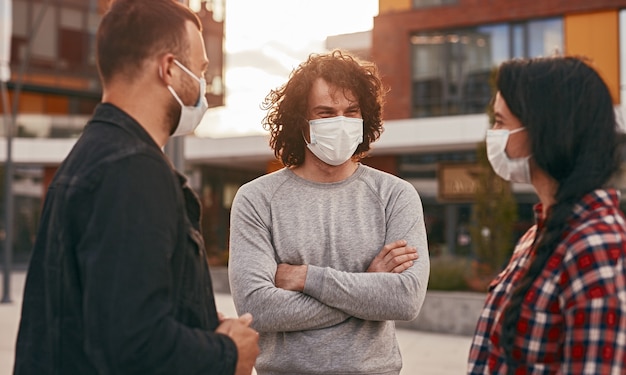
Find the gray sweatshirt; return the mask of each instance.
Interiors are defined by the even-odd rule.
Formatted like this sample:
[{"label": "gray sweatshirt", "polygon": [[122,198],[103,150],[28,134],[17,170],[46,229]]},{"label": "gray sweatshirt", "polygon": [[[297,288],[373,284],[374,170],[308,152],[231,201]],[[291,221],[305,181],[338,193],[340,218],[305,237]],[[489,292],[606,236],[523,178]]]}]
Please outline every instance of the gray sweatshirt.
[{"label": "gray sweatshirt", "polygon": [[[261,177],[242,186],[237,193],[232,206],[231,219],[229,273],[232,294],[238,314],[249,312],[254,316],[253,327],[259,331],[261,352],[255,365],[259,375],[284,374],[399,374],[402,362],[395,334],[394,320],[412,320],[417,316],[424,300],[429,274],[429,261],[423,211],[420,199],[414,187],[400,178],[360,164],[357,171],[347,179],[334,183],[316,183],[300,178],[287,168]],[[418,249],[419,258],[412,267],[402,273],[365,273],[368,266],[384,245],[402,239]],[[309,265],[303,293],[275,288],[274,277],[278,263]]]}]

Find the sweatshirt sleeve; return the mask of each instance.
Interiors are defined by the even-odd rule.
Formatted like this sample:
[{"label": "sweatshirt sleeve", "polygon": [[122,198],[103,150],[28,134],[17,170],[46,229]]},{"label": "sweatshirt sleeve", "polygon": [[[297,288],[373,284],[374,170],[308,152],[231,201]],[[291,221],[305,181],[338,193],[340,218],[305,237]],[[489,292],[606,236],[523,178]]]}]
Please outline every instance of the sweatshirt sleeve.
[{"label": "sweatshirt sleeve", "polygon": [[231,210],[229,277],[233,299],[238,315],[248,312],[253,315],[253,326],[260,332],[276,332],[299,331],[317,329],[333,326],[349,318],[349,314],[327,305],[306,294],[276,288],[274,280],[277,267],[277,263],[271,236],[269,205],[258,201],[262,198],[261,194],[255,194],[253,189],[243,186],[236,195]]},{"label": "sweatshirt sleeve", "polygon": [[345,313],[364,320],[412,320],[416,318],[424,301],[429,277],[430,265],[422,204],[418,194],[412,186],[402,180],[399,192],[387,201],[386,215],[387,219],[386,236],[386,244],[405,238],[409,246],[417,247],[419,257],[410,268],[401,273],[356,273],[344,272],[328,267],[308,266],[304,293],[324,303]]}]

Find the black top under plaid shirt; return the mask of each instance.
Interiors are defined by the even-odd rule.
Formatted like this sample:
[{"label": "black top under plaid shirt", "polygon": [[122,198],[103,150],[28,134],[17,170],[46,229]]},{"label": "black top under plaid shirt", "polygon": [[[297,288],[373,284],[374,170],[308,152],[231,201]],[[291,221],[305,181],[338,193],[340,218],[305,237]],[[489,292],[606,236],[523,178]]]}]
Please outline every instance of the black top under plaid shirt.
[{"label": "black top under plaid shirt", "polygon": [[[576,206],[562,240],[531,287],[522,304],[513,351],[514,360],[519,364],[515,374],[626,374],[626,226],[624,217],[619,208],[619,192],[611,189],[599,190],[587,194]],[[534,251],[532,247],[536,234],[543,229],[542,207],[540,203],[534,207],[537,224],[529,229],[519,241],[509,264],[490,285],[485,305],[478,322],[469,355],[468,374],[506,374],[505,355],[498,344],[502,328],[502,314],[509,302],[513,289],[525,272]]]}]

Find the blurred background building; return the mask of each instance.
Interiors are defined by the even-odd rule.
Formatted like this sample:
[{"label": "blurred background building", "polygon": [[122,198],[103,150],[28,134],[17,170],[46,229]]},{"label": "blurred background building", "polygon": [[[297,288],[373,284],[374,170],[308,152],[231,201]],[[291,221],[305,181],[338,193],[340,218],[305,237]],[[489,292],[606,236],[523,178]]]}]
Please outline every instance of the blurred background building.
[{"label": "blurred background building", "polygon": [[[364,163],[399,176],[411,182],[423,198],[430,246],[434,252],[470,254],[471,246],[468,230],[472,216],[472,200],[462,185],[471,185],[471,178],[459,171],[442,176],[446,166],[458,163],[475,164],[477,147],[483,140],[489,121],[485,111],[492,94],[490,78],[494,67],[508,58],[576,54],[589,56],[610,87],[620,119],[624,108],[626,65],[626,0],[553,0],[537,1],[515,0],[379,0],[379,12],[370,31],[328,37],[327,48],[346,48],[377,64],[390,90],[385,109],[385,133]],[[58,165],[68,152],[100,98],[100,88],[95,65],[94,43],[97,26],[107,0],[13,0],[13,26],[10,92],[20,91],[13,156],[15,166],[15,260],[24,262],[29,257],[46,188]],[[207,250],[217,263],[227,257],[230,204],[240,184],[280,167],[273,158],[265,135],[224,138],[204,138],[189,136],[184,139],[184,170],[204,204],[203,224]],[[224,0],[202,1],[198,13],[204,25],[207,52],[211,63],[207,78],[211,90],[207,96],[211,107],[224,105],[224,10]],[[532,205],[537,201],[531,187],[513,184],[519,217],[514,229],[520,233],[532,224]],[[461,186],[458,196],[444,186]],[[0,160],[6,152],[0,139]]]},{"label": "blurred background building", "polygon": [[[488,123],[485,110],[492,95],[490,80],[493,68],[509,58],[560,55],[583,55],[590,58],[610,88],[619,116],[623,110],[622,102],[626,68],[626,38],[624,32],[626,25],[626,0],[597,0],[539,1],[511,0],[504,1],[482,0],[381,0],[372,33],[371,55],[391,88],[385,109],[386,126],[390,133],[396,126],[401,128],[403,144],[387,153],[393,156],[392,172],[412,182],[423,198],[429,232],[429,243],[451,253],[470,251],[467,230],[471,223],[471,199],[455,199],[454,194],[442,197],[443,186],[454,182],[441,177],[442,167],[451,162],[475,163],[477,141],[482,141]],[[533,223],[532,205],[537,201],[531,185],[512,185],[518,205],[518,221],[514,229],[519,235]],[[450,177],[457,182],[464,180],[463,176],[451,172]]]},{"label": "blurred background building", "polygon": [[[14,200],[14,257],[16,262],[26,261],[30,255],[39,219],[39,214],[47,186],[60,163],[67,154],[79,135],[101,97],[101,89],[95,59],[95,35],[102,15],[110,0],[12,0],[11,77],[7,85],[9,93],[9,109],[0,106],[0,113],[8,112],[16,115],[12,150],[14,169],[13,184]],[[224,102],[224,54],[223,50],[224,30],[224,0],[202,1],[197,13],[202,22],[207,54],[211,63],[206,74],[207,88],[207,99],[210,107],[222,106]],[[1,140],[2,158],[6,158],[6,143]],[[199,188],[198,172],[194,170],[195,184]],[[3,120],[2,135],[6,135],[6,127]]]}]

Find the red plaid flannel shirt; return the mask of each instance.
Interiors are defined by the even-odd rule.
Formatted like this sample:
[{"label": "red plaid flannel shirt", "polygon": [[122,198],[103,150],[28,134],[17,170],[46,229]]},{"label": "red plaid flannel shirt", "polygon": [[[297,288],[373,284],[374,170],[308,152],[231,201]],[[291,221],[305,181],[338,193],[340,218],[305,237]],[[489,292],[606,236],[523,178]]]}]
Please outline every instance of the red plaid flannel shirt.
[{"label": "red plaid flannel shirt", "polygon": [[[575,206],[574,213],[562,241],[549,259],[544,269],[534,282],[522,303],[512,355],[517,362],[516,375],[563,374],[626,374],[626,224],[619,207],[619,192],[608,189],[595,191],[587,195]],[[507,367],[503,350],[498,344],[502,328],[502,314],[509,302],[513,288],[525,272],[534,250],[532,246],[535,236],[543,227],[541,216],[542,208],[539,204],[534,207],[538,223],[529,229],[519,241],[508,265],[491,283],[484,308],[477,325],[469,356],[468,374],[506,374]]]}]

